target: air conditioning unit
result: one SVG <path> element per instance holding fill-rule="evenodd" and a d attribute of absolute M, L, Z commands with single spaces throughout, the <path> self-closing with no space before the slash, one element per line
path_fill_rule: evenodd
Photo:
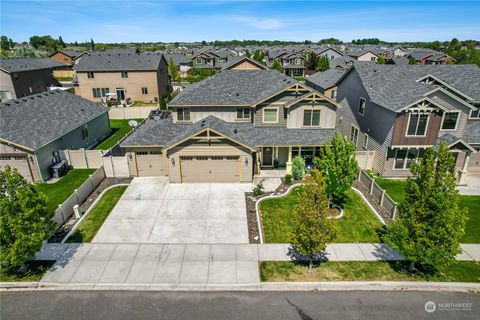
<path fill-rule="evenodd" d="M 62 160 L 62 161 L 56 163 L 50 167 L 50 169 L 52 173 L 53 178 L 59 178 L 66 174 L 68 171 L 68 164 L 66 160 Z"/>

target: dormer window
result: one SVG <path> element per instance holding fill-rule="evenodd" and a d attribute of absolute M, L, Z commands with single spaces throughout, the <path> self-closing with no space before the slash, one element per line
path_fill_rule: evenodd
<path fill-rule="evenodd" d="M 456 130 L 458 122 L 460 112 L 445 112 L 443 118 L 441 130 Z"/>

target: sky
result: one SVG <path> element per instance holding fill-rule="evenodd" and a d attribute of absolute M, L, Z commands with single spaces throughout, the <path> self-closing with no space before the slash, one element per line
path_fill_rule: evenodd
<path fill-rule="evenodd" d="M 317 41 L 324 38 L 334 37 L 344 41 L 361 38 L 378 38 L 385 41 L 417 41 L 450 40 L 455 37 L 461 40 L 470 39 L 480 40 L 480 1 L 382 1 L 227 1 L 135 1 L 109 0 L 95 1 L 91 0 L 47 1 L 0 1 L 0 33 L 18 42 L 27 40 L 33 35 L 50 35 L 56 38 L 61 35 L 65 42 L 84 42 L 93 38 L 95 42 L 183 42 L 243 39 L 301 41 L 306 40 Z"/>

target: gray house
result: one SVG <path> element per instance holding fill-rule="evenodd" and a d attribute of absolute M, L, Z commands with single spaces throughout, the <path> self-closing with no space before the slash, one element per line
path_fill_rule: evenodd
<path fill-rule="evenodd" d="M 108 135 L 110 131 L 108 113 L 107 108 L 64 91 L 56 90 L 28 96 L 0 104 L 0 169 L 7 165 L 18 169 L 21 174 L 29 181 L 47 181 L 51 176 L 50 167 L 60 161 L 59 150 L 70 149 L 91 148 Z"/>
<path fill-rule="evenodd" d="M 426 148 L 437 146 L 440 141 L 445 141 L 456 159 L 456 168 L 459 184 L 464 184 L 466 176 L 471 173 L 480 173 L 480 107 L 480 69 L 475 65 L 407 65 L 403 66 L 385 65 L 357 62 L 341 79 L 337 86 L 337 101 L 342 105 L 337 114 L 337 127 L 357 145 L 357 150 L 375 150 L 373 170 L 385 177 L 408 177 L 410 166 L 417 158 L 422 156 Z"/>
<path fill-rule="evenodd" d="M 49 58 L 35 59 L 37 58 L 0 58 L 0 101 L 6 101 L 33 94 L 47 91 L 49 86 L 55 85 L 56 81 L 52 74 L 54 69 L 68 69 L 66 65 Z"/>

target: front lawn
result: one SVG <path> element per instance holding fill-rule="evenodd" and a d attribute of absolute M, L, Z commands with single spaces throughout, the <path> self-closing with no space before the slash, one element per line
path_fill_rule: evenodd
<path fill-rule="evenodd" d="M 344 210 L 345 215 L 338 220 L 339 231 L 334 242 L 340 243 L 357 242 L 379 242 L 378 232 L 382 226 L 380 222 L 361 197 L 352 190 L 347 193 L 348 197 Z M 282 197 L 269 199 L 262 201 L 259 206 L 261 214 L 264 239 L 265 243 L 290 243 L 290 239 L 289 235 L 292 225 L 292 221 L 295 207 L 298 200 L 299 190 L 297 187 L 287 195 Z"/>
<path fill-rule="evenodd" d="M 111 118 L 110 123 L 111 133 L 108 137 L 95 147 L 96 150 L 108 150 L 113 147 L 113 146 L 130 132 L 133 128 L 128 123 L 130 120 L 112 120 Z M 133 119 L 140 123 L 143 119 Z"/>
<path fill-rule="evenodd" d="M 460 208 L 468 208 L 468 219 L 466 226 L 465 234 L 461 240 L 462 243 L 480 243 L 480 196 L 472 196 L 460 195 Z M 375 180 L 380 187 L 384 189 L 389 196 L 399 204 L 404 199 L 405 195 L 406 180 L 385 179 L 375 178 Z"/>
<path fill-rule="evenodd" d="M 53 265 L 56 261 L 27 261 L 25 264 L 25 268 L 22 269 L 18 268 L 17 270 L 7 271 L 2 268 L 0 270 L 0 282 L 21 282 L 19 281 L 27 282 L 31 282 L 39 281 L 43 276 Z"/>
<path fill-rule="evenodd" d="M 372 261 L 368 262 L 360 261 L 337 261 L 333 262 L 326 262 L 316 265 L 310 273 L 306 264 L 302 264 L 293 262 L 262 262 L 260 266 L 260 276 L 262 281 L 267 282 L 300 281 L 298 282 L 313 281 L 424 281 L 447 282 L 480 282 L 480 263 L 468 261 L 458 261 L 434 274 L 412 273 L 408 272 L 409 263 L 402 261 Z"/>
<path fill-rule="evenodd" d="M 74 191 L 82 185 L 95 170 L 96 169 L 72 169 L 67 174 L 58 181 L 54 183 L 40 183 L 36 184 L 38 191 L 46 195 L 47 201 L 47 206 L 48 210 L 53 212 L 57 209 L 59 204 L 63 203 Z"/>
<path fill-rule="evenodd" d="M 88 214 L 81 222 L 77 228 L 68 239 L 67 242 L 72 243 L 85 243 L 90 242 L 94 237 L 126 189 L 128 186 L 116 186 L 106 191 L 99 201 L 95 205 Z"/>

